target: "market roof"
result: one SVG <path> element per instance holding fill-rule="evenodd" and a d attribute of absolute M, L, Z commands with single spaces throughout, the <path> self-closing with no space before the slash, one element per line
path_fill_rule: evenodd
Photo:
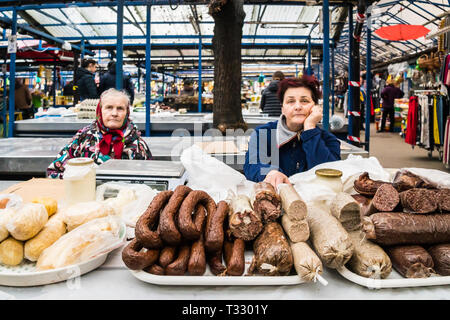
<path fill-rule="evenodd" d="M 323 37 L 319 24 L 321 1 L 311 1 L 245 1 L 244 9 L 246 14 L 243 30 L 243 41 L 242 56 L 244 63 L 262 63 L 303 64 L 307 53 L 307 38 L 311 36 L 313 65 L 321 60 Z M 19 18 L 18 23 L 27 25 L 55 37 L 79 46 L 83 38 L 86 48 L 94 51 L 101 64 L 106 64 L 114 53 L 116 42 L 117 6 L 117 1 L 80 1 L 76 2 L 64 1 L 0 1 L 0 18 L 12 19 L 11 7 L 3 7 L 15 3 Z M 208 14 L 207 1 L 183 1 L 180 6 L 177 1 L 153 0 L 151 14 L 152 54 L 152 64 L 175 64 L 179 67 L 196 65 L 198 60 L 199 32 L 202 36 L 202 60 L 204 68 L 211 64 L 213 55 L 210 44 L 213 34 L 214 22 L 212 17 Z M 382 0 L 373 2 L 372 11 L 372 32 L 381 26 L 401 23 L 426 25 L 432 33 L 438 30 L 441 16 L 448 13 L 450 6 L 448 1 L 441 0 L 429 1 L 394 1 Z M 125 1 L 124 18 L 124 62 L 134 64 L 145 59 L 145 43 L 146 1 Z M 382 40 L 372 33 L 372 50 L 373 64 L 391 60 L 409 53 L 419 52 L 436 44 L 436 40 L 422 38 L 415 40 L 400 42 Z M 342 69 L 346 68 L 348 59 L 348 8 L 342 4 L 350 1 L 330 1 L 332 22 L 330 30 L 330 38 L 336 40 L 336 62 Z M 365 27 L 362 35 L 361 54 L 365 55 Z M 6 47 L 6 40 L 9 30 L 5 29 L 0 46 Z M 20 40 L 31 36 L 18 36 Z M 365 63 L 363 56 L 360 62 Z"/>

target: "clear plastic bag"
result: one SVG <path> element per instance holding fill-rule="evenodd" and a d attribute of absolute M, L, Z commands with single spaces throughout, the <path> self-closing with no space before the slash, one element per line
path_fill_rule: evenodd
<path fill-rule="evenodd" d="M 17 240 L 23 241 L 31 238 L 38 234 L 40 230 L 44 227 L 48 220 L 48 214 L 46 209 L 44 205 L 39 203 L 25 203 L 20 206 L 8 209 L 16 211 L 6 225 L 8 232 Z"/>
<path fill-rule="evenodd" d="M 4 205 L 0 205 L 0 213 L 1 215 L 2 210 L 8 208 L 20 206 L 22 204 L 23 200 L 21 196 L 11 193 L 7 194 L 0 194 L 0 204 L 1 204 L 3 201 Z"/>
<path fill-rule="evenodd" d="M 403 168 L 398 171 L 403 172 L 409 171 L 412 173 L 418 176 L 426 182 L 429 183 L 434 184 L 439 188 L 450 188 L 450 174 L 439 170 L 434 169 L 416 168 Z"/>

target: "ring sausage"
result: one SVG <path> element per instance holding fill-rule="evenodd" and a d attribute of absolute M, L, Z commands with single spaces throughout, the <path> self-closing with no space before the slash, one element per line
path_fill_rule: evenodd
<path fill-rule="evenodd" d="M 178 226 L 181 233 L 185 239 L 192 240 L 198 240 L 203 230 L 198 230 L 195 224 L 192 219 L 192 213 L 197 204 L 201 204 L 207 209 L 208 215 L 212 214 L 216 209 L 216 205 L 214 200 L 205 192 L 201 190 L 196 190 L 189 193 L 184 200 L 179 210 L 178 219 Z"/>
<path fill-rule="evenodd" d="M 177 259 L 170 264 L 165 268 L 165 273 L 168 275 L 184 275 L 186 272 L 188 265 L 190 254 L 190 246 L 188 245 L 182 245 L 179 250 L 179 253 Z"/>
<path fill-rule="evenodd" d="M 228 215 L 229 208 L 227 202 L 223 201 L 220 201 L 217 206 L 217 208 L 212 214 L 208 214 L 207 219 L 205 233 L 205 247 L 208 252 L 216 252 L 222 249 L 224 238 L 224 225 L 225 219 Z"/>
<path fill-rule="evenodd" d="M 244 255 L 245 249 L 245 242 L 241 239 L 235 239 L 234 242 L 225 241 L 224 245 L 224 249 L 226 266 L 226 274 L 233 276 L 240 276 L 244 273 L 245 267 L 245 259 Z"/>
<path fill-rule="evenodd" d="M 122 252 L 122 259 L 125 264 L 129 269 L 136 270 L 140 270 L 152 265 L 157 261 L 159 254 L 159 249 L 151 249 L 149 250 L 145 249 L 141 251 L 143 249 L 143 245 L 138 242 L 135 237 L 124 249 Z"/>
<path fill-rule="evenodd" d="M 162 239 L 166 244 L 174 246 L 180 244 L 182 238 L 180 233 L 175 223 L 177 213 L 182 203 L 185 198 L 193 189 L 183 185 L 179 185 L 174 191 L 172 196 L 164 209 L 161 213 L 159 223 L 160 231 L 160 235 Z"/>
<path fill-rule="evenodd" d="M 200 238 L 192 244 L 188 266 L 188 270 L 189 274 L 194 275 L 200 276 L 204 274 L 206 270 L 206 260 L 204 242 L 204 238 L 202 234 L 201 234 Z"/>
<path fill-rule="evenodd" d="M 163 268 L 164 268 L 174 261 L 176 257 L 177 248 L 173 246 L 165 246 L 161 251 L 159 258 L 159 265 Z"/>
<path fill-rule="evenodd" d="M 223 265 L 222 260 L 222 250 L 216 252 L 208 254 L 208 264 L 210 268 L 210 271 L 215 275 L 223 275 L 227 268 Z"/>
<path fill-rule="evenodd" d="M 164 275 L 164 268 L 156 264 L 154 264 L 148 267 L 143 269 L 146 272 L 157 275 Z"/>
<path fill-rule="evenodd" d="M 162 209 L 172 196 L 173 191 L 163 191 L 156 195 L 145 212 L 137 221 L 135 231 L 135 235 L 139 243 L 140 243 L 145 247 L 151 249 L 161 248 L 163 244 L 161 239 L 159 233 L 151 230 L 157 224 L 161 209 Z"/>

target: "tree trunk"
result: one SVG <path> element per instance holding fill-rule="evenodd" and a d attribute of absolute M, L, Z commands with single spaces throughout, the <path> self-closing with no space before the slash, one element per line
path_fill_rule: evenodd
<path fill-rule="evenodd" d="M 244 0 L 211 0 L 209 6 L 209 13 L 214 19 L 215 23 L 212 44 L 214 55 L 214 83 L 213 126 L 221 131 L 225 134 L 226 129 L 235 129 L 240 128 L 246 130 L 247 126 L 242 117 L 241 98 L 241 47 L 242 31 L 245 14 L 243 8 Z"/>

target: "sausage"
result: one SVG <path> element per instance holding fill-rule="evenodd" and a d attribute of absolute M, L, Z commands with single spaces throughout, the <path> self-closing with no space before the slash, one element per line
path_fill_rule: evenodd
<path fill-rule="evenodd" d="M 307 281 L 314 281 L 318 275 L 322 274 L 323 270 L 323 266 L 321 261 L 315 253 L 309 246 L 306 242 L 302 242 L 294 243 L 290 242 L 291 249 L 293 255 L 294 267 L 298 275 L 302 280 Z"/>
<path fill-rule="evenodd" d="M 396 189 L 390 184 L 385 183 L 380 186 L 377 190 L 370 204 L 369 213 L 370 214 L 377 212 L 389 212 L 394 210 L 398 205 L 400 200 L 399 195 Z"/>
<path fill-rule="evenodd" d="M 391 259 L 394 269 L 398 272 L 404 277 L 411 278 L 424 278 L 429 277 L 432 272 L 434 272 L 433 268 L 434 264 L 432 259 L 428 252 L 422 247 L 417 245 L 411 245 L 409 246 L 397 246 L 388 248 L 387 251 Z"/>
<path fill-rule="evenodd" d="M 164 269 L 160 265 L 154 264 L 150 266 L 143 269 L 146 272 L 156 275 L 163 275 L 165 274 Z"/>
<path fill-rule="evenodd" d="M 165 274 L 168 275 L 184 275 L 186 272 L 188 265 L 190 254 L 190 246 L 185 244 L 180 247 L 177 259 L 175 260 L 165 268 Z"/>
<path fill-rule="evenodd" d="M 148 249 L 144 248 L 142 244 L 138 242 L 135 237 L 122 251 L 122 259 L 125 264 L 129 269 L 136 270 L 141 270 L 149 266 L 150 266 L 156 262 L 159 256 L 159 249 Z"/>
<path fill-rule="evenodd" d="M 174 191 L 172 196 L 166 206 L 161 213 L 159 223 L 160 231 L 160 235 L 162 239 L 166 244 L 174 246 L 181 244 L 182 237 L 176 225 L 176 216 L 181 205 L 186 196 L 193 190 L 185 185 L 181 185 L 176 187 Z"/>
<path fill-rule="evenodd" d="M 216 209 L 216 205 L 214 200 L 205 192 L 201 190 L 196 190 L 189 193 L 183 201 L 179 210 L 178 219 L 178 226 L 181 233 L 185 239 L 190 240 L 198 240 L 203 230 L 197 228 L 195 224 L 192 219 L 192 213 L 197 204 L 201 204 L 207 209 L 208 215 L 212 214 Z"/>
<path fill-rule="evenodd" d="M 438 203 L 437 199 L 438 197 L 437 193 L 433 190 L 421 188 L 414 188 L 400 193 L 400 197 L 401 203 L 403 207 L 403 211 L 407 213 L 420 213 L 418 214 L 430 213 L 436 211 L 438 207 Z"/>
<path fill-rule="evenodd" d="M 196 208 L 195 206 L 195 211 L 193 217 L 193 222 L 197 230 L 201 230 L 203 234 L 204 227 L 206 220 L 206 210 L 204 206 L 200 204 L 197 204 Z"/>
<path fill-rule="evenodd" d="M 192 244 L 188 265 L 188 270 L 189 274 L 199 276 L 204 274 L 206 270 L 206 260 L 203 234 L 201 234 L 200 238 Z"/>
<path fill-rule="evenodd" d="M 255 239 L 261 231 L 263 227 L 261 216 L 258 213 L 254 212 L 251 206 L 250 199 L 245 195 L 239 195 L 233 196 L 230 200 L 230 204 L 229 217 L 228 222 L 230 231 L 235 237 L 243 240 L 248 241 Z"/>
<path fill-rule="evenodd" d="M 288 275 L 292 269 L 293 263 L 293 257 L 291 248 L 280 224 L 276 222 L 271 222 L 266 224 L 263 231 L 254 242 L 253 245 L 254 256 L 250 267 L 249 268 L 249 274 L 253 274 L 255 273 L 270 276 Z"/>
<path fill-rule="evenodd" d="M 360 228 L 361 226 L 360 207 L 357 201 L 353 197 L 346 193 L 340 191 L 333 200 L 330 209 L 331 214 L 339 220 L 344 228 L 348 231 L 352 231 Z"/>
<path fill-rule="evenodd" d="M 227 241 L 224 242 L 224 254 L 226 266 L 226 274 L 233 276 L 240 276 L 244 273 L 245 267 L 245 255 L 244 257 L 245 249 L 245 242 L 241 239 L 235 239 L 233 242 Z"/>
<path fill-rule="evenodd" d="M 368 217 L 364 217 L 363 222 L 363 229 L 366 234 L 366 238 L 372 240 L 381 245 L 419 244 L 433 244 L 446 243 L 450 242 L 450 214 L 432 214 L 424 215 L 390 212 L 384 212 L 380 213 L 376 213 Z"/>
<path fill-rule="evenodd" d="M 439 244 L 441 245 L 436 245 L 431 247 L 427 250 L 433 260 L 434 266 L 435 271 L 440 275 L 445 276 L 450 276 L 450 244 Z"/>
<path fill-rule="evenodd" d="M 221 250 L 216 252 L 210 253 L 207 254 L 208 264 L 211 272 L 215 275 L 224 275 L 226 271 L 226 267 L 223 265 L 222 260 L 222 248 Z"/>
<path fill-rule="evenodd" d="M 439 190 L 437 195 L 438 207 L 441 212 L 450 212 L 450 189 L 449 189 L 444 188 Z"/>
<path fill-rule="evenodd" d="M 353 254 L 347 265 L 352 271 L 361 276 L 368 278 L 383 279 L 390 275 L 392 268 L 392 264 L 390 258 L 383 249 L 373 242 L 366 240 L 363 236 L 365 235 L 360 231 L 355 231 L 348 233 L 353 244 L 354 248 Z"/>
<path fill-rule="evenodd" d="M 139 243 L 141 243 L 145 248 L 152 249 L 161 248 L 163 244 L 158 231 L 151 231 L 157 225 L 161 210 L 162 210 L 173 194 L 173 191 L 164 191 L 157 194 L 152 201 L 143 215 L 141 215 L 136 224 L 135 231 L 135 235 Z"/>
<path fill-rule="evenodd" d="M 158 262 L 161 267 L 164 268 L 174 261 L 176 257 L 177 249 L 177 247 L 173 246 L 167 246 L 162 249 L 161 250 L 159 258 L 159 262 Z"/>
<path fill-rule="evenodd" d="M 356 200 L 359 205 L 360 209 L 360 215 L 361 219 L 365 216 L 370 215 L 369 212 L 370 205 L 371 199 L 366 197 L 366 196 L 358 194 L 355 194 L 351 196 Z"/>
<path fill-rule="evenodd" d="M 285 215 L 287 215 L 291 221 L 296 221 L 305 220 L 307 213 L 307 207 L 304 201 L 292 185 L 288 184 L 279 184 L 277 188 L 278 188 L 281 200 L 283 210 Z"/>
<path fill-rule="evenodd" d="M 254 211 L 261 217 L 264 223 L 277 220 L 281 215 L 281 200 L 274 187 L 270 183 L 264 182 L 259 182 L 254 185 L 252 195 L 252 202 Z"/>
<path fill-rule="evenodd" d="M 414 188 L 434 188 L 436 187 L 432 184 L 425 182 L 423 179 L 409 171 L 405 170 L 399 170 L 394 177 L 393 182 L 393 187 L 399 192 L 405 191 Z"/>
<path fill-rule="evenodd" d="M 386 184 L 386 182 L 385 181 L 375 180 L 370 179 L 369 174 L 368 172 L 363 172 L 358 179 L 354 181 L 354 189 L 359 193 L 366 196 L 374 196 L 377 190 L 382 184 Z"/>
<path fill-rule="evenodd" d="M 310 233 L 308 224 L 306 220 L 306 219 L 295 221 L 290 220 L 288 216 L 284 214 L 281 219 L 281 222 L 284 230 L 288 236 L 291 241 L 295 243 L 300 242 L 304 242 L 308 240 L 309 238 Z"/>
<path fill-rule="evenodd" d="M 224 235 L 224 225 L 225 219 L 228 215 L 229 208 L 227 202 L 221 200 L 217 205 L 216 210 L 212 214 L 208 214 L 206 223 L 205 234 L 205 249 L 209 252 L 215 252 L 219 251 L 223 247 Z"/>

